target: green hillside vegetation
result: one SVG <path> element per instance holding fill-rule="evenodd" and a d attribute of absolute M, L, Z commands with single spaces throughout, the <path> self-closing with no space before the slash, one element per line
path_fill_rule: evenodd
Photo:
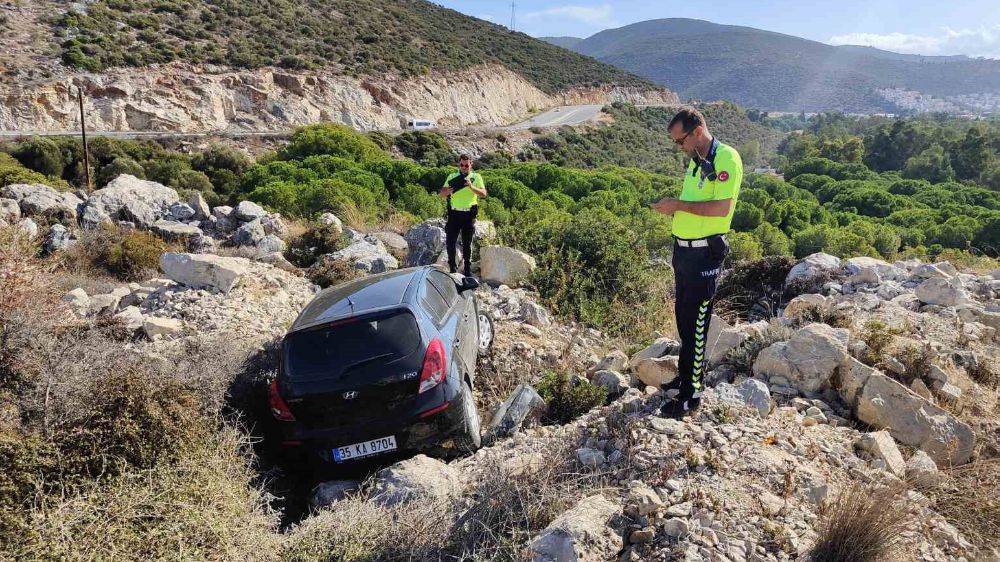
<path fill-rule="evenodd" d="M 679 193 L 680 175 L 612 165 L 589 169 L 534 162 L 515 162 L 481 170 L 491 195 L 482 202 L 481 216 L 495 221 L 501 242 L 524 250 L 537 257 L 540 265 L 532 281 L 556 312 L 621 335 L 645 337 L 652 329 L 634 322 L 635 312 L 658 305 L 646 299 L 655 284 L 669 278 L 669 273 L 653 265 L 649 258 L 668 255 L 670 246 L 670 219 L 649 210 L 647 203 Z M 785 165 L 785 180 L 767 175 L 747 174 L 733 223 L 733 260 L 753 259 L 768 255 L 805 255 L 822 250 L 842 257 L 868 255 L 892 259 L 902 255 L 934 256 L 946 251 L 968 251 L 995 256 L 1000 243 L 1000 192 L 976 185 L 906 178 L 898 171 L 875 172 L 863 163 L 864 153 L 850 137 L 838 149 L 823 152 L 849 161 L 838 162 L 805 151 Z M 392 159 L 383 147 L 388 140 L 381 134 L 365 135 L 341 125 L 317 125 L 299 129 L 287 145 L 251 166 L 219 146 L 189 157 L 131 141 L 109 143 L 97 171 L 97 176 L 107 178 L 127 157 L 149 176 L 165 170 L 184 170 L 169 177 L 199 177 L 200 188 L 217 201 L 233 203 L 247 198 L 288 216 L 309 219 L 328 209 L 358 225 L 395 221 L 410 222 L 443 215 L 443 201 L 435 194 L 452 168 L 440 139 L 426 134 L 406 134 L 390 140 L 412 154 L 430 154 L 429 164 Z M 7 147 L 26 167 L 17 174 L 37 172 L 56 177 L 58 168 L 42 168 L 62 155 L 38 150 L 61 146 L 35 140 Z M 198 185 L 184 184 L 182 189 L 198 189 Z M 645 317 L 665 319 L 655 312 Z"/>
<path fill-rule="evenodd" d="M 327 68 L 353 75 L 377 75 L 395 72 L 407 76 L 426 74 L 432 70 L 459 70 L 483 63 L 501 63 L 549 93 L 570 87 L 606 84 L 649 85 L 647 81 L 613 67 L 482 20 L 478 20 L 422 0 L 385 1 L 375 0 L 99 0 L 87 3 L 86 15 L 72 10 L 52 22 L 62 37 L 62 60 L 69 66 L 96 72 L 109 67 L 139 66 L 176 61 L 215 64 L 241 68 L 277 66 L 295 69 Z"/>
<path fill-rule="evenodd" d="M 554 132 L 538 136 L 517 155 L 515 160 L 545 162 L 576 168 L 593 168 L 605 166 L 635 167 L 664 174 L 681 174 L 686 164 L 683 155 L 677 150 L 669 135 L 667 126 L 675 110 L 671 108 L 657 107 L 639 108 L 616 101 L 602 110 L 614 119 L 612 124 L 579 130 L 571 127 L 563 127 Z M 738 148 L 748 166 L 761 163 L 767 154 L 774 154 L 783 136 L 777 131 L 751 119 L 747 112 L 732 103 L 720 103 L 698 104 L 698 108 L 704 113 L 712 131 L 721 140 Z M 512 160 L 496 153 L 483 158 L 484 164 L 505 166 Z"/>
<path fill-rule="evenodd" d="M 600 32 L 574 45 L 574 50 L 635 73 L 675 90 L 682 99 L 729 100 L 743 106 L 774 110 L 878 112 L 894 111 L 893 107 L 875 92 L 876 88 L 901 87 L 933 95 L 949 95 L 997 91 L 1000 87 L 1000 61 L 950 57 L 909 57 L 872 49 L 833 46 L 792 36 L 746 27 L 722 25 L 691 19 L 661 19 L 647 21 Z"/>

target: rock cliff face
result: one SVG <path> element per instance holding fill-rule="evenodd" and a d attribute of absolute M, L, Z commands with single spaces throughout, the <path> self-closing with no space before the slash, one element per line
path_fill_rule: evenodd
<path fill-rule="evenodd" d="M 79 129 L 76 86 L 83 87 L 88 124 L 92 130 L 187 132 L 226 131 L 278 131 L 318 121 L 342 122 L 363 130 L 402 128 L 409 118 L 433 119 L 443 128 L 473 125 L 500 126 L 522 119 L 531 110 L 562 104 L 605 103 L 622 100 L 637 103 L 679 103 L 675 94 L 665 90 L 606 87 L 575 89 L 556 96 L 547 95 L 515 73 L 499 65 L 485 65 L 461 72 L 437 73 L 418 78 L 380 77 L 352 77 L 320 72 L 299 72 L 272 68 L 240 71 L 176 63 L 140 69 L 116 69 L 100 74 L 74 74 L 44 82 L 0 84 L 0 131 L 54 132 Z"/>

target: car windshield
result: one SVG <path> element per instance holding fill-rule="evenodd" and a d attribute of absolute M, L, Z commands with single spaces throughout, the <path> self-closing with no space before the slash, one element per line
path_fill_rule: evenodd
<path fill-rule="evenodd" d="M 415 318 L 408 311 L 395 311 L 389 314 L 350 320 L 294 334 L 286 340 L 284 350 L 285 372 L 290 380 L 305 380 L 325 378 L 340 378 L 350 373 L 353 368 L 370 364 L 376 361 L 383 364 L 405 357 L 414 352 L 420 341 L 419 332 Z"/>

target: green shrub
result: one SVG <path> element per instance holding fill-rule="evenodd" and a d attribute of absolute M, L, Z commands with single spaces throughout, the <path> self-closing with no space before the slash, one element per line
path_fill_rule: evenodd
<path fill-rule="evenodd" d="M 346 125 L 328 123 L 303 127 L 295 131 L 289 144 L 279 151 L 279 158 L 285 160 L 301 160 L 314 155 L 331 155 L 345 158 L 361 163 L 386 158 L 386 154 L 373 141 L 363 134 Z"/>
<path fill-rule="evenodd" d="M 145 170 L 138 162 L 126 156 L 122 156 L 117 158 L 107 165 L 100 168 L 95 178 L 96 182 L 95 187 L 100 188 L 105 186 L 122 174 L 128 174 L 141 179 L 145 179 Z"/>
<path fill-rule="evenodd" d="M 546 416 L 547 422 L 559 424 L 566 424 L 592 409 L 605 403 L 607 396 L 607 389 L 603 387 L 594 385 L 584 380 L 573 379 L 565 373 L 559 372 L 546 372 L 536 386 L 538 393 L 548 403 L 548 410 Z"/>
<path fill-rule="evenodd" d="M 21 165 L 16 159 L 5 153 L 0 152 L 0 187 L 12 184 L 27 183 L 38 183 L 52 185 L 56 183 L 51 180 L 42 174 L 28 169 Z"/>
<path fill-rule="evenodd" d="M 888 353 L 896 337 L 900 332 L 898 329 L 892 328 L 880 320 L 870 320 L 865 323 L 863 332 L 861 338 L 867 345 L 865 358 L 865 362 L 872 366 L 878 367 L 886 361 L 888 357 Z"/>
<path fill-rule="evenodd" d="M 731 232 L 728 237 L 731 249 L 730 260 L 736 262 L 754 261 L 763 257 L 763 247 L 753 234 L 745 232 Z"/>
<path fill-rule="evenodd" d="M 344 237 L 334 226 L 327 226 L 316 224 L 311 226 L 305 232 L 290 241 L 285 252 L 285 257 L 292 263 L 298 267 L 310 267 L 316 260 L 320 256 L 338 251 L 344 247 Z"/>
<path fill-rule="evenodd" d="M 125 233 L 112 232 L 100 242 L 97 251 L 96 262 L 110 273 L 123 280 L 130 281 L 136 281 L 144 279 L 150 272 L 154 272 L 158 269 L 160 256 L 167 250 L 166 244 L 159 238 L 147 232 L 140 231 Z"/>

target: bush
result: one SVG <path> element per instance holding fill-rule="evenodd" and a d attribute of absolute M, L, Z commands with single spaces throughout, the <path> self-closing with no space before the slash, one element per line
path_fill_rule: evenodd
<path fill-rule="evenodd" d="M 907 491 L 900 486 L 873 489 L 862 484 L 855 483 L 846 488 L 824 511 L 822 523 L 818 530 L 818 538 L 807 559 L 813 562 L 879 562 L 888 561 L 902 541 L 905 531 L 912 523 L 906 503 Z"/>
<path fill-rule="evenodd" d="M 323 255 L 335 252 L 345 247 L 343 235 L 332 225 L 313 224 L 305 232 L 290 241 L 284 256 L 292 263 L 298 267 L 308 267 L 314 264 L 317 258 Z"/>
<path fill-rule="evenodd" d="M 752 366 L 760 352 L 774 344 L 782 341 L 786 341 L 792 336 L 792 328 L 773 324 L 760 333 L 752 336 L 739 346 L 730 351 L 724 359 L 734 370 L 737 375 L 752 376 Z"/>
<path fill-rule="evenodd" d="M 879 320 L 869 320 L 865 325 L 861 338 L 867 345 L 865 362 L 874 367 L 882 365 L 888 358 L 888 353 L 895 339 L 895 336 L 901 332 L 897 329 L 891 328 L 886 324 Z"/>
<path fill-rule="evenodd" d="M 122 156 L 114 159 L 111 163 L 105 166 L 101 167 L 96 176 L 96 188 L 102 188 L 122 174 L 128 174 L 141 179 L 145 179 L 145 170 L 138 162 L 126 156 Z"/>
<path fill-rule="evenodd" d="M 307 275 L 310 281 L 318 285 L 323 288 L 326 288 L 359 278 L 363 276 L 363 272 L 354 267 L 353 263 L 347 260 L 330 260 L 317 263 L 308 270 Z"/>
<path fill-rule="evenodd" d="M 603 387 L 594 385 L 584 380 L 572 379 L 564 372 L 547 372 L 536 386 L 538 393 L 548 403 L 548 410 L 546 414 L 546 421 L 557 424 L 566 424 L 594 408 L 604 404 L 607 398 L 607 389 Z"/>
<path fill-rule="evenodd" d="M 42 174 L 28 169 L 23 166 L 16 160 L 8 154 L 0 152 L 0 187 L 12 184 L 25 183 L 39 183 L 52 185 L 61 184 L 65 185 L 65 182 L 54 182 Z"/>
<path fill-rule="evenodd" d="M 716 294 L 716 300 L 719 310 L 733 313 L 745 320 L 762 317 L 767 318 L 775 316 L 782 303 L 785 278 L 796 262 L 792 258 L 785 256 L 770 256 L 744 264 L 739 267 L 724 271 L 719 281 Z"/>
<path fill-rule="evenodd" d="M 301 160 L 314 155 L 330 155 L 346 158 L 359 163 L 363 163 L 388 157 L 373 141 L 363 134 L 346 125 L 328 123 L 308 126 L 300 128 L 293 133 L 291 142 L 280 151 L 278 157 L 283 160 Z"/>
<path fill-rule="evenodd" d="M 166 244 L 159 238 L 147 232 L 139 231 L 124 233 L 105 226 L 103 233 L 97 235 L 89 245 L 95 263 L 119 279 L 127 281 L 138 281 L 146 278 L 153 272 L 158 270 L 160 257 L 167 249 Z"/>

